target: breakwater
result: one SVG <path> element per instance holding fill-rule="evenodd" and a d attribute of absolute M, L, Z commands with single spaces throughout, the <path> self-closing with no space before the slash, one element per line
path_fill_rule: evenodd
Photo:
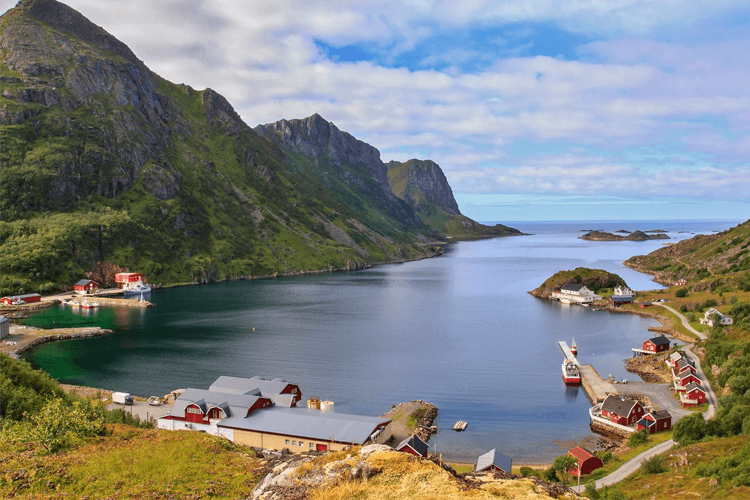
<path fill-rule="evenodd" d="M 63 340 L 93 338 L 111 334 L 113 330 L 96 327 L 72 328 L 65 328 L 46 330 L 26 327 L 22 332 L 16 332 L 12 338 L 7 338 L 6 343 L 2 346 L 1 351 L 16 359 L 20 359 L 20 354 L 38 345 L 50 342 Z"/>

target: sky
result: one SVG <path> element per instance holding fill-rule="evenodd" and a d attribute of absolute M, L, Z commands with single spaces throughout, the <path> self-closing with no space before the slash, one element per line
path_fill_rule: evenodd
<path fill-rule="evenodd" d="M 128 45 L 151 69 L 168 80 L 201 89 L 209 87 L 225 96 L 250 126 L 319 114 L 345 131 L 379 149 L 383 160 L 431 159 L 442 167 L 463 213 L 479 221 L 583 220 L 748 219 L 750 210 L 750 2 L 730 0 L 477 0 L 449 1 L 225 0 L 148 1 L 144 0 L 70 0 L 66 3 Z M 0 13 L 14 6 L 16 1 L 0 0 Z"/>

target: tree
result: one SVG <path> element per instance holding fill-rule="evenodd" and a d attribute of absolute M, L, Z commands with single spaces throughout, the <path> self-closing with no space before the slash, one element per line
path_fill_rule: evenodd
<path fill-rule="evenodd" d="M 675 297 L 679 298 L 683 298 L 688 296 L 688 290 L 684 288 L 682 289 L 680 289 L 676 290 L 675 295 Z"/>
<path fill-rule="evenodd" d="M 628 446 L 635 447 L 645 443 L 648 441 L 648 432 L 644 429 L 631 434 L 628 440 Z"/>
<path fill-rule="evenodd" d="M 694 413 L 679 420 L 673 427 L 674 430 L 673 437 L 680 445 L 686 445 L 695 443 L 703 439 L 707 432 L 707 425 L 701 413 Z"/>

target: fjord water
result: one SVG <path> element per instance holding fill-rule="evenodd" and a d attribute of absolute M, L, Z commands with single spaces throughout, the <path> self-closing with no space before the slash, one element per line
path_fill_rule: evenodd
<path fill-rule="evenodd" d="M 623 360 L 651 334 L 646 329 L 659 323 L 634 315 L 608 313 L 536 299 L 527 293 L 559 270 L 585 267 L 605 269 L 621 275 L 631 287 L 641 290 L 662 288 L 649 278 L 626 268 L 620 263 L 632 255 L 645 254 L 669 242 L 732 227 L 733 221 L 710 222 L 520 223 L 509 224 L 533 235 L 451 244 L 442 257 L 355 272 L 175 288 L 150 294 L 156 308 L 141 310 L 103 308 L 88 315 L 60 307 L 47 310 L 29 320 L 29 324 L 47 327 L 97 325 L 118 330 L 111 336 L 42 345 L 27 354 L 27 359 L 63 382 L 126 391 L 142 396 L 159 395 L 180 387 L 207 388 L 219 375 L 279 377 L 299 384 L 304 396 L 315 395 L 335 402 L 335 411 L 378 416 L 400 402 L 421 398 L 439 407 L 439 433 L 430 440 L 431 451 L 443 452 L 445 459 L 470 461 L 494 446 L 518 462 L 543 462 L 567 450 L 560 447 L 589 436 L 588 400 L 581 389 L 564 386 L 561 377 L 562 354 L 556 341 L 576 339 L 581 362 L 593 364 L 601 375 L 637 380 L 623 369 Z M 591 242 L 578 239 L 584 229 L 620 230 L 665 229 L 672 239 L 641 242 Z M 459 419 L 470 422 L 466 432 L 456 433 L 449 429 Z"/>

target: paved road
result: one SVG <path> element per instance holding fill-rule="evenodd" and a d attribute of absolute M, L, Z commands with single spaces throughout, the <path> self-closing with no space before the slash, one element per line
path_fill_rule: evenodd
<path fill-rule="evenodd" d="M 654 303 L 667 309 L 676 315 L 680 318 L 683 326 L 702 340 L 706 340 L 707 336 L 703 333 L 696 330 L 690 325 L 686 317 L 676 310 L 662 303 Z"/>
<path fill-rule="evenodd" d="M 133 405 L 124 405 L 113 403 L 106 406 L 107 410 L 121 409 L 135 416 L 138 416 L 142 421 L 149 420 L 155 420 L 167 414 L 172 408 L 174 404 L 163 404 L 159 406 L 150 406 L 146 401 L 135 400 Z"/>
<path fill-rule="evenodd" d="M 639 395 L 637 394 L 648 396 L 654 406 L 660 410 L 668 410 L 672 418 L 672 424 L 693 412 L 682 408 L 679 401 L 674 398 L 674 391 L 670 389 L 671 384 L 661 383 L 633 382 L 626 384 L 617 384 L 618 391 L 622 394 Z"/>
<path fill-rule="evenodd" d="M 623 480 L 637 471 L 640 467 L 643 461 L 647 460 L 655 456 L 669 451 L 676 443 L 672 439 L 659 444 L 635 457 L 624 464 L 612 473 L 596 481 L 595 485 L 597 489 L 615 484 Z M 585 489 L 584 485 L 571 488 L 578 493 L 583 493 Z"/>

